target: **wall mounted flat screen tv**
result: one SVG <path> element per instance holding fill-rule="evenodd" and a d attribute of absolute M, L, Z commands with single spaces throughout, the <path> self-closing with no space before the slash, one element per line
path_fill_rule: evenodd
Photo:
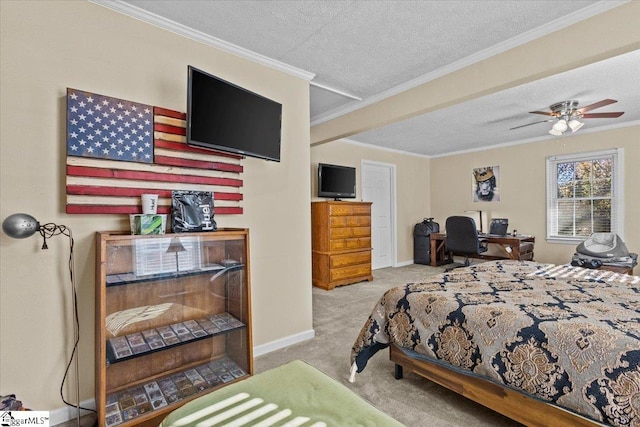
<path fill-rule="evenodd" d="M 187 136 L 187 145 L 276 161 L 280 161 L 281 127 L 282 105 L 274 101 L 252 92 L 188 65 Z"/>
<path fill-rule="evenodd" d="M 318 166 L 318 197 L 333 198 L 337 200 L 341 198 L 356 198 L 356 169 L 352 167 L 320 163 Z"/>

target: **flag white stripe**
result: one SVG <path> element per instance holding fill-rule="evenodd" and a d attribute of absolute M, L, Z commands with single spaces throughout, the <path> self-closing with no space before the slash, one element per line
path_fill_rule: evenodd
<path fill-rule="evenodd" d="M 67 185 L 72 185 L 100 187 L 135 188 L 165 190 L 182 190 L 205 191 L 220 192 L 236 194 L 241 194 L 240 188 L 235 187 L 195 184 L 191 184 L 175 182 L 145 181 L 118 179 L 110 179 L 73 176 L 67 176 Z"/>
<path fill-rule="evenodd" d="M 140 197 L 113 197 L 109 196 L 81 195 L 67 195 L 67 203 L 74 205 L 94 205 L 117 206 L 136 206 L 140 205 Z M 239 201 L 227 200 L 218 200 L 214 198 L 214 208 L 225 207 L 239 207 Z M 171 198 L 158 198 L 158 206 L 171 206 Z"/>
<path fill-rule="evenodd" d="M 171 117 L 159 115 L 155 115 L 154 118 L 154 122 L 156 123 L 165 124 L 178 127 L 186 128 L 186 120 Z"/>
<path fill-rule="evenodd" d="M 177 142 L 181 142 L 186 144 L 186 136 L 174 134 L 163 132 L 158 131 L 154 131 L 154 139 L 164 140 L 168 141 Z"/>

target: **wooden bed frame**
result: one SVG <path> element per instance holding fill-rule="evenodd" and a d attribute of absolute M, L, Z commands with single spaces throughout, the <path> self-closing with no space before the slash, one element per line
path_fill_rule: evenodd
<path fill-rule="evenodd" d="M 426 360 L 412 358 L 392 343 L 390 347 L 390 360 L 395 363 L 395 379 L 402 379 L 404 369 L 423 377 L 510 418 L 528 426 L 563 426 L 592 427 L 604 425 L 558 407 L 533 398 L 514 390 L 475 376 L 463 374 Z"/>

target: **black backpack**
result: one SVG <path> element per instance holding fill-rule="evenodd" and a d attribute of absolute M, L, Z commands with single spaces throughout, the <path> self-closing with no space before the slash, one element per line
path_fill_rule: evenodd
<path fill-rule="evenodd" d="M 430 263 L 430 239 L 429 237 L 431 233 L 437 233 L 441 230 L 439 224 L 432 219 L 434 218 L 425 218 L 422 222 L 415 225 L 414 230 L 414 263 L 429 265 Z"/>

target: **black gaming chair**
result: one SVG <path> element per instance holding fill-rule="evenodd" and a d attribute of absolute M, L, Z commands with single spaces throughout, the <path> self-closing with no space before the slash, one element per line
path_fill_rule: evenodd
<path fill-rule="evenodd" d="M 465 264 L 458 267 L 470 266 L 469 257 L 473 255 L 478 255 L 488 250 L 488 241 L 478 238 L 478 233 L 474 219 L 466 216 L 452 216 L 447 218 L 445 227 L 446 231 L 445 245 L 447 252 L 465 255 Z"/>

